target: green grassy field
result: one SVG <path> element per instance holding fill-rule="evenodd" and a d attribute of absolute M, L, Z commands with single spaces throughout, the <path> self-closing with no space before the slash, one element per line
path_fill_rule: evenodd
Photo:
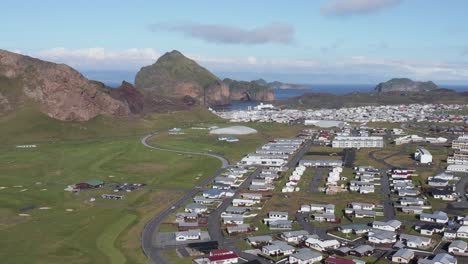
<path fill-rule="evenodd" d="M 0 188 L 0 211 L 0 258 L 10 263 L 149 263 L 140 248 L 140 234 L 146 222 L 158 212 L 217 169 L 220 163 L 217 159 L 194 155 L 185 155 L 149 149 L 141 145 L 140 137 L 152 131 L 163 130 L 173 127 L 205 127 L 215 125 L 227 127 L 227 123 L 205 110 L 198 109 L 188 112 L 157 114 L 141 118 L 124 118 L 98 117 L 87 122 L 61 122 L 31 110 L 26 109 L 0 118 Z M 220 143 L 213 137 L 196 130 L 177 140 L 164 140 L 164 134 L 155 141 L 162 140 L 165 146 L 204 151 L 210 149 L 225 155 L 234 163 L 243 155 L 253 150 L 274 137 L 292 137 L 302 128 L 275 124 L 251 124 L 260 131 L 257 135 L 241 138 L 240 144 Z M 101 180 L 106 183 L 117 182 L 138 182 L 148 184 L 143 189 L 129 193 L 124 193 L 126 199 L 118 201 L 101 199 L 100 194 L 113 192 L 109 187 L 75 194 L 64 191 L 67 185 L 94 179 Z M 22 149 L 14 147 L 23 144 L 37 144 L 38 148 Z M 97 199 L 90 203 L 92 197 Z M 171 251 L 169 257 L 174 257 Z"/>
<path fill-rule="evenodd" d="M 205 157 L 171 154 L 144 148 L 136 138 L 82 142 L 44 144 L 35 149 L 2 148 L 0 154 L 0 186 L 8 187 L 0 191 L 0 234 L 2 238 L 0 245 L 3 249 L 0 254 L 3 259 L 8 258 L 10 263 L 25 263 L 32 258 L 42 260 L 36 263 L 62 263 L 66 261 L 74 263 L 144 263 L 145 259 L 140 250 L 139 235 L 144 221 L 166 206 L 168 202 L 181 195 L 183 191 L 190 188 L 200 180 L 214 172 L 219 165 L 219 161 Z M 99 197 L 93 204 L 87 200 L 92 197 L 98 197 L 102 193 L 108 193 L 113 191 L 106 188 L 74 194 L 63 191 L 67 184 L 71 184 L 90 179 L 99 179 L 105 182 L 142 182 L 148 184 L 146 188 L 130 193 L 125 193 L 125 200 L 119 201 L 104 200 Z M 47 210 L 34 209 L 24 212 L 30 216 L 19 216 L 20 209 L 30 206 L 51 207 Z M 74 209 L 70 213 L 65 209 Z M 140 224 L 138 229 L 133 228 Z"/>
<path fill-rule="evenodd" d="M 237 161 L 247 154 L 253 152 L 257 148 L 276 137 L 294 137 L 305 127 L 301 126 L 291 126 L 280 124 L 266 123 L 232 124 L 228 125 L 244 125 L 257 129 L 258 133 L 257 134 L 237 136 L 240 140 L 239 142 L 226 142 L 217 140 L 218 135 L 212 135 L 206 130 L 183 129 L 184 134 L 176 135 L 171 135 L 167 133 L 163 133 L 153 138 L 151 142 L 155 145 L 162 147 L 175 149 L 207 152 L 211 151 L 222 154 L 224 156 L 232 163 Z M 212 123 L 211 125 L 228 126 L 227 124 Z"/>
<path fill-rule="evenodd" d="M 148 263 L 140 248 L 140 234 L 145 222 L 204 178 L 212 174 L 219 167 L 220 161 L 207 157 L 176 154 L 148 149 L 141 145 L 140 137 L 148 132 L 183 125 L 197 125 L 204 122 L 223 122 L 204 109 L 189 112 L 148 115 L 145 119 L 98 117 L 87 122 L 60 122 L 30 109 L 26 109 L 0 118 L 0 182 L 0 196 L 0 258 L 8 263 Z M 112 193 L 112 189 L 106 188 L 73 194 L 63 190 L 67 185 L 97 178 L 105 182 L 139 182 L 147 184 L 145 188 L 129 193 L 124 193 L 126 199 L 119 201 L 100 199 L 101 193 Z M 38 144 L 37 149 L 15 149 L 16 144 Z M 97 197 L 95 202 L 88 201 L 92 197 Z"/>

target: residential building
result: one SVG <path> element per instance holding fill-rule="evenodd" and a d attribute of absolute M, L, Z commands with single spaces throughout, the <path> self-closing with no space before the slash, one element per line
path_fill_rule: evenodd
<path fill-rule="evenodd" d="M 360 257 L 365 257 L 370 256 L 374 254 L 374 247 L 373 247 L 369 245 L 360 245 L 354 248 L 349 251 L 349 255 Z"/>
<path fill-rule="evenodd" d="M 338 226 L 338 231 L 347 234 L 347 233 L 362 234 L 369 232 L 371 229 L 371 227 L 366 224 L 350 224 L 346 225 L 343 225 L 339 227 Z"/>
<path fill-rule="evenodd" d="M 453 254 L 456 255 L 460 255 L 464 256 L 468 255 L 468 243 L 462 240 L 455 240 L 450 244 L 448 248 L 448 252 Z"/>
<path fill-rule="evenodd" d="M 282 241 L 273 241 L 268 245 L 264 246 L 262 249 L 262 253 L 269 256 L 282 256 L 294 254 L 295 248 Z"/>
<path fill-rule="evenodd" d="M 284 240 L 289 243 L 293 243 L 297 244 L 304 240 L 309 234 L 310 233 L 304 230 L 297 230 L 299 231 L 294 231 L 282 232 L 280 235 L 280 237 Z"/>
<path fill-rule="evenodd" d="M 444 212 L 440 211 L 436 211 L 433 213 L 422 213 L 420 216 L 420 220 L 422 221 L 429 222 L 440 223 L 444 224 L 448 222 L 449 219 L 447 214 Z"/>
<path fill-rule="evenodd" d="M 311 248 L 319 251 L 323 251 L 331 249 L 336 249 L 340 247 L 340 243 L 336 240 L 322 240 L 315 238 L 311 238 L 313 237 L 309 238 L 305 241 L 305 245 Z"/>
<path fill-rule="evenodd" d="M 372 226 L 373 228 L 388 231 L 395 231 L 401 227 L 402 222 L 398 220 L 390 220 L 385 222 L 381 221 L 376 221 L 372 222 Z"/>
<path fill-rule="evenodd" d="M 429 246 L 432 240 L 431 238 L 419 236 L 412 235 L 406 234 L 400 234 L 399 239 L 400 241 L 408 247 L 411 248 L 425 248 Z"/>
<path fill-rule="evenodd" d="M 273 241 L 273 238 L 269 235 L 264 235 L 262 236 L 256 236 L 248 237 L 246 240 L 248 243 L 254 247 L 265 245 L 266 245 Z"/>
<path fill-rule="evenodd" d="M 238 263 L 238 261 L 239 257 L 231 251 L 224 249 L 219 249 L 215 250 L 212 250 L 209 255 L 208 260 L 209 260 L 209 264 L 227 264 Z"/>
<path fill-rule="evenodd" d="M 421 257 L 418 261 L 418 264 L 457 264 L 457 259 L 454 257 L 446 253 L 439 253 L 430 259 L 430 257 L 427 257 L 423 259 Z"/>
<path fill-rule="evenodd" d="M 468 226 L 463 225 L 465 226 L 460 226 L 457 230 L 457 237 L 459 238 L 463 238 L 468 239 Z"/>
<path fill-rule="evenodd" d="M 196 240 L 200 239 L 201 231 L 200 229 L 191 229 L 193 230 L 189 230 L 175 233 L 175 237 L 176 241 L 183 241 L 192 240 Z"/>
<path fill-rule="evenodd" d="M 368 241 L 377 244 L 391 244 L 396 242 L 396 234 L 395 232 L 382 230 L 376 229 L 374 229 L 368 232 Z"/>
<path fill-rule="evenodd" d="M 392 262 L 398 263 L 402 263 L 406 264 L 410 262 L 415 256 L 415 255 L 414 251 L 404 248 L 400 248 L 399 250 L 395 252 L 396 253 L 392 255 Z"/>
<path fill-rule="evenodd" d="M 302 248 L 297 252 L 289 256 L 289 263 L 292 264 L 310 264 L 320 262 L 323 258 L 321 254 L 315 251 L 313 251 L 307 248 Z"/>

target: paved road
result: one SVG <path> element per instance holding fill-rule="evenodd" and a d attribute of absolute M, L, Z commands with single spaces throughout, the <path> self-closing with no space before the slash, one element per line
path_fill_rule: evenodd
<path fill-rule="evenodd" d="M 314 176 L 310 182 L 310 190 L 308 191 L 315 193 L 319 193 L 319 185 L 323 177 L 323 173 L 324 169 L 322 168 L 315 168 L 315 174 Z"/>
<path fill-rule="evenodd" d="M 381 170 L 381 187 L 380 185 L 381 192 L 384 197 L 384 205 L 383 203 L 384 209 L 384 216 L 385 220 L 391 220 L 395 219 L 395 210 L 393 206 L 393 201 L 391 200 L 390 193 L 391 195 L 389 179 L 388 175 L 385 170 Z"/>
<path fill-rule="evenodd" d="M 168 216 L 184 204 L 195 195 L 202 188 L 214 180 L 214 178 L 220 175 L 224 168 L 229 167 L 229 162 L 223 157 L 215 154 L 209 153 L 186 151 L 174 150 L 156 147 L 149 144 L 148 140 L 152 137 L 158 134 L 156 132 L 145 136 L 141 139 L 141 143 L 145 146 L 152 149 L 190 155 L 202 155 L 215 158 L 221 161 L 221 167 L 211 176 L 205 179 L 192 189 L 187 191 L 183 197 L 169 205 L 166 209 L 154 216 L 145 226 L 142 232 L 141 238 L 142 248 L 145 254 L 153 263 L 162 264 L 168 263 L 160 253 L 159 249 L 153 246 L 153 240 L 155 233 L 159 228 L 160 225 L 164 220 Z"/>

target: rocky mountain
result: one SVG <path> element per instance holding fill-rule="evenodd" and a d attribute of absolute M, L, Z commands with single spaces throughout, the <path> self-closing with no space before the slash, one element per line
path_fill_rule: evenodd
<path fill-rule="evenodd" d="M 137 74 L 135 78 L 135 85 L 137 89 L 141 89 L 148 92 L 157 94 L 161 96 L 172 98 L 186 98 L 186 100 L 192 100 L 203 105 L 229 104 L 229 87 L 224 84 L 214 75 L 206 69 L 197 64 L 196 62 L 186 57 L 178 51 L 172 51 L 161 56 L 154 64 L 142 68 Z"/>
<path fill-rule="evenodd" d="M 395 78 L 388 81 L 380 83 L 375 87 L 375 91 L 379 93 L 407 92 L 409 93 L 430 91 L 435 90 L 440 88 L 431 81 L 424 82 L 414 81 L 410 79 L 406 78 Z"/>
<path fill-rule="evenodd" d="M 154 64 L 142 68 L 137 74 L 135 78 L 135 85 L 137 89 L 141 89 L 152 94 L 157 94 L 168 98 L 183 99 L 184 102 L 189 102 L 202 105 L 224 105 L 229 104 L 230 100 L 242 100 L 269 101 L 274 100 L 274 96 L 268 87 L 256 85 L 255 83 L 239 82 L 231 80 L 222 81 L 209 71 L 192 60 L 186 57 L 178 51 L 172 51 L 161 56 Z"/>
<path fill-rule="evenodd" d="M 122 102 L 113 98 L 108 94 L 108 90 L 102 83 L 91 81 L 86 78 L 77 71 L 67 65 L 48 62 L 14 53 L 3 50 L 0 50 L 0 110 L 5 111 L 12 111 L 20 107 L 29 106 L 35 106 L 42 112 L 55 119 L 64 120 L 85 121 L 102 114 L 109 115 L 124 116 L 130 114 L 130 109 Z"/>
<path fill-rule="evenodd" d="M 272 82 L 268 82 L 263 79 L 260 79 L 252 81 L 260 85 L 266 86 L 272 89 L 310 89 L 310 87 L 304 85 L 298 84 L 285 83 L 277 81 Z"/>
<path fill-rule="evenodd" d="M 230 94 L 230 100 L 251 101 L 274 101 L 275 97 L 272 89 L 265 85 L 261 85 L 254 81 L 246 82 L 248 81 L 238 81 L 227 78 L 223 80 L 223 83 L 229 86 Z"/>

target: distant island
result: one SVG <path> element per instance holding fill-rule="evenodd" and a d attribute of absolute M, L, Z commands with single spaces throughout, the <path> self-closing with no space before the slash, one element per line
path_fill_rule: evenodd
<path fill-rule="evenodd" d="M 278 81 L 268 82 L 263 79 L 259 79 L 257 80 L 251 81 L 254 82 L 260 85 L 269 87 L 269 88 L 277 90 L 278 89 L 282 90 L 295 89 L 310 89 L 311 87 L 305 85 L 299 84 L 285 83 Z"/>
<path fill-rule="evenodd" d="M 375 87 L 375 91 L 379 93 L 403 92 L 419 92 L 432 91 L 440 88 L 436 84 L 431 81 L 424 82 L 416 81 L 406 78 L 394 78 L 388 81 L 380 83 Z"/>
<path fill-rule="evenodd" d="M 279 103 L 279 106 L 286 108 L 330 108 L 353 107 L 367 105 L 386 105 L 403 104 L 426 103 L 466 104 L 468 97 L 468 92 L 457 92 L 453 90 L 440 87 L 431 81 L 416 81 L 406 78 L 394 78 L 384 82 L 380 83 L 376 85 L 373 91 L 367 92 L 351 92 L 347 94 L 339 95 L 327 93 L 307 93 L 301 96 L 291 98 Z"/>

